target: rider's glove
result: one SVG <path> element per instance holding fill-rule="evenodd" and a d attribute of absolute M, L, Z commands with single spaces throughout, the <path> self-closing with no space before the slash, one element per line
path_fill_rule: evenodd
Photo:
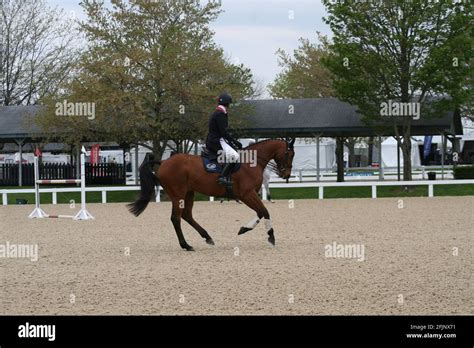
<path fill-rule="evenodd" d="M 236 140 L 235 139 L 234 144 L 239 150 L 243 148 L 243 147 L 242 143 Z"/>

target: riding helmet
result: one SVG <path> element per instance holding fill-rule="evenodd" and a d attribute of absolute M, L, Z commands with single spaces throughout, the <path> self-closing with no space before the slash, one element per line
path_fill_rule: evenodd
<path fill-rule="evenodd" d="M 231 104 L 232 102 L 232 97 L 226 92 L 225 92 L 221 94 L 218 99 L 218 104 L 221 105 L 227 106 Z"/>

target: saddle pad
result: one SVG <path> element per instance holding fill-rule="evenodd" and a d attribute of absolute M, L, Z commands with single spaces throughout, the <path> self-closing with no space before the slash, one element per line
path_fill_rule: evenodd
<path fill-rule="evenodd" d="M 221 173 L 223 169 L 223 167 L 216 161 L 212 161 L 208 158 L 204 157 L 202 157 L 205 170 L 210 173 Z M 235 173 L 236 172 L 240 169 L 241 164 L 240 163 L 236 163 L 233 168 L 231 174 Z"/>

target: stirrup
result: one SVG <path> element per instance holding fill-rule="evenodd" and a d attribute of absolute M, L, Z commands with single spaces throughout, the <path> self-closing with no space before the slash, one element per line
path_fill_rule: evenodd
<path fill-rule="evenodd" d="M 232 186 L 232 181 L 228 179 L 230 178 L 224 177 L 219 177 L 217 180 L 218 183 L 222 185 L 228 186 Z"/>

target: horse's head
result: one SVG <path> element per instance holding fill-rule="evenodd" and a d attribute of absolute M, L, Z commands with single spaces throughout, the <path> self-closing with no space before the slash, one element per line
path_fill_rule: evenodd
<path fill-rule="evenodd" d="M 294 156 L 294 148 L 295 138 L 290 141 L 285 141 L 283 146 L 278 150 L 274 158 L 276 165 L 276 171 L 280 177 L 287 180 L 287 183 L 291 175 L 292 165 L 293 160 Z"/>

